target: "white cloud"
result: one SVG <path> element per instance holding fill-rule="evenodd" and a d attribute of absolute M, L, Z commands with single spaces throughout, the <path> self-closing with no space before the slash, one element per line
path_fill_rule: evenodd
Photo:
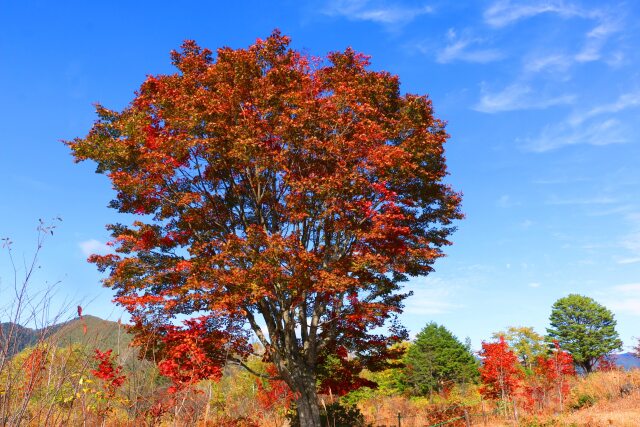
<path fill-rule="evenodd" d="M 515 206 L 519 206 L 521 203 L 518 202 L 513 200 L 509 195 L 501 195 L 496 202 L 496 206 L 503 209 L 510 208 Z"/>
<path fill-rule="evenodd" d="M 553 14 L 566 19 L 577 18 L 590 23 L 591 27 L 584 34 L 581 46 L 575 46 L 571 49 L 559 52 L 554 50 L 556 46 L 539 46 L 545 51 L 527 59 L 522 69 L 527 73 L 536 73 L 544 71 L 565 73 L 568 69 L 577 64 L 603 60 L 611 66 L 617 66 L 624 60 L 624 54 L 621 50 L 605 49 L 611 37 L 623 30 L 621 14 L 613 15 L 602 8 L 584 8 L 563 0 L 498 0 L 485 10 L 484 15 L 485 23 L 494 28 L 501 28 L 541 14 Z"/>
<path fill-rule="evenodd" d="M 640 106 L 640 91 L 636 91 L 628 93 L 619 96 L 617 100 L 611 103 L 605 104 L 591 108 L 591 109 L 581 114 L 575 114 L 571 116 L 569 120 L 571 124 L 575 126 L 580 125 L 588 119 L 600 115 L 617 113 L 624 110 Z"/>
<path fill-rule="evenodd" d="M 625 237 L 621 240 L 620 245 L 622 248 L 630 253 L 630 256 L 618 259 L 617 262 L 619 264 L 634 264 L 640 262 L 640 231 L 636 231 L 631 233 Z"/>
<path fill-rule="evenodd" d="M 94 254 L 103 255 L 110 253 L 112 250 L 112 248 L 105 244 L 95 239 L 91 239 L 89 240 L 83 241 L 78 244 L 83 254 L 87 257 Z"/>
<path fill-rule="evenodd" d="M 622 312 L 633 315 L 640 316 L 640 298 L 633 298 L 629 299 L 611 301 L 606 305 L 616 311 Z"/>
<path fill-rule="evenodd" d="M 640 283 L 631 283 L 629 284 L 625 284 L 613 286 L 608 293 L 609 297 L 606 301 L 606 305 L 613 310 L 633 315 L 640 316 Z"/>
<path fill-rule="evenodd" d="M 574 57 L 577 62 L 590 62 L 600 60 L 602 57 L 602 51 L 607 41 L 612 35 L 621 30 L 621 26 L 616 22 L 612 21 L 608 16 L 598 16 L 599 24 L 587 33 L 585 43 L 581 51 Z"/>
<path fill-rule="evenodd" d="M 627 124 L 613 115 L 628 109 L 640 107 L 640 91 L 634 91 L 620 96 L 613 102 L 596 106 L 580 112 L 575 112 L 559 123 L 546 126 L 538 137 L 527 141 L 527 147 L 530 151 L 539 152 L 545 152 L 569 145 L 584 144 L 598 146 L 630 142 L 633 133 Z"/>
<path fill-rule="evenodd" d="M 554 54 L 531 56 L 525 59 L 524 64 L 524 72 L 537 73 L 544 71 L 548 71 L 556 73 L 559 72 L 563 72 L 569 69 L 573 61 L 573 58 L 565 54 L 554 53 Z"/>
<path fill-rule="evenodd" d="M 403 6 L 395 2 L 391 2 L 364 0 L 333 0 L 329 4 L 323 13 L 332 16 L 342 16 L 348 19 L 358 21 L 368 21 L 376 23 L 390 25 L 395 24 L 400 25 L 409 23 L 419 16 L 432 13 L 433 9 L 429 6 L 425 5 L 418 7 Z"/>
<path fill-rule="evenodd" d="M 614 290 L 618 292 L 629 293 L 635 293 L 639 295 L 640 297 L 640 283 L 629 283 L 631 284 L 626 284 L 614 286 Z"/>
<path fill-rule="evenodd" d="M 574 6 L 563 1 L 521 1 L 499 0 L 491 5 L 484 13 L 484 19 L 487 24 L 494 27 L 503 27 L 514 23 L 520 20 L 530 18 L 545 13 L 552 13 L 557 14 L 563 17 L 582 16 L 586 13 Z"/>
<path fill-rule="evenodd" d="M 621 258 L 617 260 L 617 263 L 621 265 L 632 264 L 640 263 L 640 257 L 634 257 L 630 258 Z"/>
<path fill-rule="evenodd" d="M 593 217 L 599 217 L 613 215 L 617 216 L 629 212 L 629 210 L 633 209 L 633 205 L 626 205 L 621 205 L 615 206 L 599 209 L 593 209 L 586 214 Z"/>
<path fill-rule="evenodd" d="M 473 46 L 482 44 L 483 40 L 479 38 L 475 38 L 465 34 L 459 36 L 454 29 L 450 29 L 447 33 L 447 39 L 446 46 L 437 52 L 435 60 L 439 63 L 448 63 L 458 61 L 477 63 L 486 63 L 498 60 L 503 57 L 502 53 L 496 49 L 487 49 L 479 48 L 473 49 Z"/>
<path fill-rule="evenodd" d="M 534 90 L 530 85 L 521 83 L 514 83 L 497 92 L 490 92 L 484 90 L 480 100 L 474 108 L 477 111 L 488 113 L 495 113 L 508 111 L 532 109 L 544 109 L 552 106 L 569 104 L 574 101 L 575 96 L 568 94 L 553 96 L 547 96 L 543 93 Z"/>
<path fill-rule="evenodd" d="M 542 285 L 540 283 L 534 282 L 533 283 L 529 283 L 528 286 L 532 288 L 538 288 Z"/>
<path fill-rule="evenodd" d="M 531 151 L 540 153 L 554 150 L 562 147 L 571 145 L 584 144 L 596 146 L 603 146 L 613 144 L 625 143 L 629 141 L 627 126 L 618 120 L 614 118 L 610 119 L 594 121 L 586 126 L 574 126 L 565 121 L 558 124 L 546 126 L 537 138 L 528 141 L 526 148 Z"/>
<path fill-rule="evenodd" d="M 405 300 L 405 304 L 404 313 L 412 315 L 424 315 L 448 313 L 461 307 L 460 305 L 452 302 L 454 291 L 459 287 L 445 283 L 439 279 L 426 278 L 425 280 L 407 287 L 406 290 L 411 290 L 415 293 Z"/>
<path fill-rule="evenodd" d="M 551 205 L 593 205 L 612 204 L 617 202 L 617 200 L 613 198 L 604 196 L 597 197 L 581 198 L 561 198 L 554 196 L 547 200 L 544 204 Z"/>

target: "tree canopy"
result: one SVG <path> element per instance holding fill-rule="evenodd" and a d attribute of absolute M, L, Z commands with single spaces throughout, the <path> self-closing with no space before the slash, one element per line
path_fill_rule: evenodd
<path fill-rule="evenodd" d="M 530 371 L 533 367 L 534 362 L 538 356 L 544 356 L 548 350 L 548 346 L 543 336 L 539 334 L 531 327 L 522 327 L 510 326 L 506 331 L 494 333 L 492 339 L 499 340 L 502 336 L 511 349 L 514 351 L 523 367 Z"/>
<path fill-rule="evenodd" d="M 498 341 L 490 342 L 482 342 L 482 348 L 479 354 L 482 359 L 482 365 L 480 368 L 480 376 L 483 384 L 480 391 L 483 396 L 500 400 L 506 402 L 512 399 L 513 397 L 522 386 L 522 381 L 524 374 L 518 363 L 517 355 L 511 349 L 503 337 L 499 337 Z"/>
<path fill-rule="evenodd" d="M 474 381 L 478 375 L 478 363 L 468 347 L 463 344 L 445 327 L 432 322 L 428 324 L 416 337 L 415 342 L 409 346 L 405 357 L 407 381 L 416 393 L 420 395 L 425 395 L 442 390 L 447 385 L 465 383 Z"/>
<path fill-rule="evenodd" d="M 576 294 L 571 294 L 566 297 L 558 299 L 553 305 L 550 320 L 551 327 L 547 329 L 549 337 L 557 341 L 563 349 L 571 353 L 575 363 L 587 373 L 592 371 L 599 359 L 622 347 L 622 343 L 615 329 L 616 323 L 612 312 L 591 298 Z"/>
<path fill-rule="evenodd" d="M 290 48 L 290 39 L 276 32 L 246 49 L 220 48 L 215 55 L 190 40 L 171 56 L 177 73 L 147 77 L 129 106 L 119 112 L 97 106 L 98 119 L 86 137 L 67 142 L 77 161 L 94 160 L 99 173 L 107 174 L 118 196 L 110 204 L 120 212 L 139 216 L 132 224 L 110 224 L 116 254 L 91 257 L 101 270 L 110 272 L 104 283 L 116 291 L 116 301 L 131 313 L 139 344 L 145 343 L 185 384 L 186 376 L 215 377 L 232 356 L 240 360 L 250 352 L 249 335 L 256 335 L 281 377 L 298 396 L 301 425 L 318 425 L 316 370 L 328 355 L 337 355 L 347 364 L 347 354 L 359 361 L 355 365 L 372 369 L 388 360 L 388 346 L 407 337 L 395 319 L 406 296 L 399 285 L 410 276 L 429 274 L 453 230 L 452 221 L 460 218 L 460 196 L 442 181 L 447 174 L 443 146 L 448 137 L 427 96 L 400 93 L 399 78 L 386 72 L 368 70 L 369 58 L 350 49 L 317 60 Z M 189 372 L 179 368 L 188 358 Z M 186 319 L 182 326 L 175 325 L 177 319 Z"/>

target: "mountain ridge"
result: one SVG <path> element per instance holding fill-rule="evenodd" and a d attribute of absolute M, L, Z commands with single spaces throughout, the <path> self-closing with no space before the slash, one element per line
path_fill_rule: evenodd
<path fill-rule="evenodd" d="M 5 347 L 8 334 L 13 333 L 13 340 L 7 347 L 8 356 L 12 356 L 37 343 L 44 340 L 53 342 L 60 346 L 64 346 L 76 344 L 87 345 L 92 345 L 101 350 L 114 349 L 124 349 L 129 347 L 132 337 L 126 330 L 126 326 L 120 322 L 110 321 L 91 315 L 84 315 L 80 317 L 76 317 L 70 320 L 42 328 L 30 328 L 11 322 L 0 323 L 0 346 Z"/>

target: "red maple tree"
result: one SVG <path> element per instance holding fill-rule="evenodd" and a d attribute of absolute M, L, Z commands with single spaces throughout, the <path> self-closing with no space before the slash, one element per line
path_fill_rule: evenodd
<path fill-rule="evenodd" d="M 560 411 L 564 410 L 564 403 L 570 391 L 569 378 L 576 375 L 573 358 L 571 354 L 561 349 L 557 339 L 553 343 L 554 348 L 549 355 L 543 356 L 539 356 L 536 358 L 533 371 L 523 392 L 528 409 L 532 410 L 536 407 L 543 408 L 552 402 L 557 404 Z"/>
<path fill-rule="evenodd" d="M 513 399 L 521 387 L 524 374 L 519 364 L 517 355 L 510 349 L 510 347 L 501 335 L 498 342 L 482 342 L 482 349 L 479 354 L 482 359 L 482 364 L 480 368 L 480 375 L 482 384 L 480 391 L 483 396 L 494 399 L 498 399 L 504 402 L 508 402 Z"/>
<path fill-rule="evenodd" d="M 236 354 L 247 354 L 251 351 L 249 346 L 243 346 L 245 342 L 235 344 L 237 337 L 230 332 L 219 327 L 218 319 L 214 315 L 210 314 L 198 318 L 185 320 L 183 328 L 173 325 L 165 325 L 158 329 L 161 344 L 156 355 L 159 361 L 158 366 L 161 374 L 171 379 L 174 385 L 167 391 L 174 392 L 184 389 L 204 378 L 213 379 L 219 379 L 222 375 L 222 369 L 232 350 Z"/>
<path fill-rule="evenodd" d="M 110 179 L 118 195 L 110 206 L 140 218 L 131 225 L 111 225 L 115 254 L 91 257 L 101 270 L 111 272 L 105 283 L 117 291 L 116 301 L 131 312 L 139 342 L 163 352 L 166 366 L 188 364 L 175 338 L 206 346 L 201 360 L 219 367 L 228 360 L 246 355 L 249 329 L 264 346 L 280 377 L 295 393 L 302 426 L 319 424 L 316 381 L 322 357 L 344 346 L 362 366 L 382 366 L 388 346 L 405 338 L 407 333 L 394 321 L 406 296 L 399 285 L 410 276 L 428 274 L 453 229 L 451 222 L 460 217 L 460 196 L 442 181 L 447 174 L 443 146 L 448 137 L 440 120 L 434 118 L 431 102 L 426 96 L 400 94 L 398 78 L 386 72 L 368 70 L 369 58 L 350 49 L 329 54 L 326 59 L 311 58 L 289 47 L 290 40 L 277 31 L 246 49 L 221 48 L 216 55 L 188 40 L 179 52 L 171 53 L 176 74 L 147 77 L 131 104 L 120 113 L 98 106 L 99 119 L 85 138 L 68 142 L 77 161 L 92 159 Z M 185 322 L 178 336 L 171 326 L 176 319 L 204 314 L 216 319 L 206 328 L 207 339 L 194 342 L 187 331 L 201 326 Z M 203 377 L 218 376 L 219 370 L 185 367 Z M 186 368 L 172 366 L 170 372 L 183 372 Z"/>
<path fill-rule="evenodd" d="M 47 364 L 47 359 L 49 355 L 49 349 L 45 346 L 36 346 L 28 355 L 25 359 L 22 365 L 22 369 L 24 377 L 21 388 L 25 396 L 30 396 L 38 386 L 42 383 Z"/>

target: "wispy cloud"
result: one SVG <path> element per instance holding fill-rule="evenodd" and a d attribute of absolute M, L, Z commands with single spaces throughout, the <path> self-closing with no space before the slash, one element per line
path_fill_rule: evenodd
<path fill-rule="evenodd" d="M 636 231 L 631 233 L 626 236 L 621 240 L 620 245 L 623 249 L 627 251 L 628 255 L 617 260 L 617 264 L 633 264 L 640 263 L 640 231 Z"/>
<path fill-rule="evenodd" d="M 78 243 L 78 245 L 83 254 L 87 257 L 94 254 L 104 255 L 112 251 L 112 248 L 105 244 L 95 239 L 89 239 L 91 240 L 82 241 Z"/>
<path fill-rule="evenodd" d="M 604 104 L 579 112 L 575 112 L 560 122 L 545 126 L 539 136 L 527 141 L 526 148 L 535 152 L 546 152 L 570 145 L 583 144 L 598 146 L 630 142 L 632 133 L 629 123 L 613 115 L 628 109 L 640 107 L 640 90 L 619 96 L 614 102 Z"/>
<path fill-rule="evenodd" d="M 626 284 L 614 286 L 614 290 L 618 292 L 629 293 L 637 293 L 640 297 L 640 283 L 632 283 L 630 284 Z"/>
<path fill-rule="evenodd" d="M 599 22 L 592 30 L 587 33 L 584 45 L 581 51 L 574 57 L 577 62 L 590 62 L 600 60 L 603 56 L 602 52 L 605 45 L 610 37 L 621 30 L 621 23 L 612 20 L 609 16 L 598 13 L 596 16 Z"/>
<path fill-rule="evenodd" d="M 622 204 L 624 205 L 610 206 L 597 209 L 592 209 L 586 214 L 592 217 L 600 217 L 612 215 L 616 215 L 617 216 L 626 213 L 635 208 L 631 205 L 626 205 Z"/>
<path fill-rule="evenodd" d="M 528 83 L 514 83 L 497 92 L 490 92 L 484 89 L 480 101 L 474 106 L 474 110 L 486 113 L 495 113 L 508 111 L 532 109 L 544 109 L 552 106 L 569 104 L 574 101 L 575 96 L 570 94 L 566 94 L 555 96 L 549 96 L 534 90 Z"/>
<path fill-rule="evenodd" d="M 629 139 L 627 126 L 617 119 L 610 119 L 594 121 L 586 126 L 576 126 L 566 122 L 546 126 L 537 138 L 528 141 L 526 148 L 531 151 L 540 153 L 554 150 L 563 147 L 572 145 L 583 144 L 597 146 L 603 146 L 613 144 L 626 143 Z"/>
<path fill-rule="evenodd" d="M 553 178 L 536 179 L 531 182 L 534 184 L 546 185 L 569 184 L 588 182 L 591 181 L 591 178 L 576 176 L 567 175 L 565 176 L 561 176 Z"/>
<path fill-rule="evenodd" d="M 549 13 L 557 14 L 563 17 L 579 16 L 584 15 L 585 12 L 575 6 L 562 1 L 519 1 L 501 0 L 492 4 L 484 13 L 484 19 L 487 24 L 493 27 L 503 27 L 524 19 L 530 18 L 540 14 Z"/>
<path fill-rule="evenodd" d="M 335 0 L 330 2 L 323 12 L 327 15 L 334 16 L 341 16 L 353 21 L 368 21 L 381 24 L 392 25 L 401 25 L 409 23 L 419 16 L 431 13 L 433 12 L 433 8 L 425 4 L 417 7 L 398 4 L 397 2 L 374 1 L 368 0 Z"/>
<path fill-rule="evenodd" d="M 624 110 L 640 106 L 640 91 L 636 91 L 619 96 L 617 100 L 611 103 L 596 106 L 583 113 L 572 115 L 569 120 L 572 125 L 580 125 L 588 119 L 600 115 L 617 113 Z"/>
<path fill-rule="evenodd" d="M 605 303 L 608 307 L 616 311 L 622 312 L 633 315 L 640 316 L 640 283 L 631 283 L 629 284 L 625 284 L 613 286 L 608 293 L 609 296 L 606 298 Z"/>
<path fill-rule="evenodd" d="M 484 11 L 484 22 L 493 28 L 502 28 L 541 14 L 553 14 L 566 19 L 578 19 L 590 23 L 590 29 L 584 33 L 581 45 L 575 45 L 569 48 L 552 45 L 539 46 L 543 51 L 527 55 L 522 70 L 526 73 L 548 72 L 565 74 L 573 65 L 602 60 L 608 64 L 614 66 L 622 62 L 624 54 L 621 50 L 605 49 L 612 36 L 623 31 L 624 27 L 620 14 L 614 15 L 604 8 L 585 8 L 573 3 L 562 0 L 515 0 L 497 0 Z"/>
<path fill-rule="evenodd" d="M 547 71 L 555 73 L 564 72 L 569 69 L 573 62 L 573 59 L 569 55 L 557 53 L 552 54 L 532 55 L 525 58 L 523 67 L 525 72 L 530 73 L 537 73 Z"/>
<path fill-rule="evenodd" d="M 448 313 L 462 306 L 453 302 L 455 297 L 453 292 L 459 287 L 445 282 L 440 279 L 427 278 L 422 283 L 418 283 L 406 287 L 415 293 L 405 301 L 404 313 L 412 315 L 426 315 Z"/>
<path fill-rule="evenodd" d="M 446 43 L 445 47 L 437 52 L 436 57 L 436 61 L 443 64 L 457 61 L 477 63 L 489 63 L 500 59 L 504 56 L 499 50 L 491 48 L 485 48 L 477 47 L 485 43 L 482 38 L 473 37 L 464 33 L 460 35 L 453 29 L 449 29 L 446 36 Z"/>
<path fill-rule="evenodd" d="M 606 205 L 616 203 L 617 201 L 616 199 L 609 197 L 602 196 L 600 197 L 578 198 L 562 198 L 555 196 L 545 202 L 545 204 L 550 205 L 602 205 Z"/>
<path fill-rule="evenodd" d="M 508 195 L 503 195 L 496 201 L 496 206 L 503 209 L 510 208 L 516 206 L 517 206 L 521 203 L 516 202 Z"/>

